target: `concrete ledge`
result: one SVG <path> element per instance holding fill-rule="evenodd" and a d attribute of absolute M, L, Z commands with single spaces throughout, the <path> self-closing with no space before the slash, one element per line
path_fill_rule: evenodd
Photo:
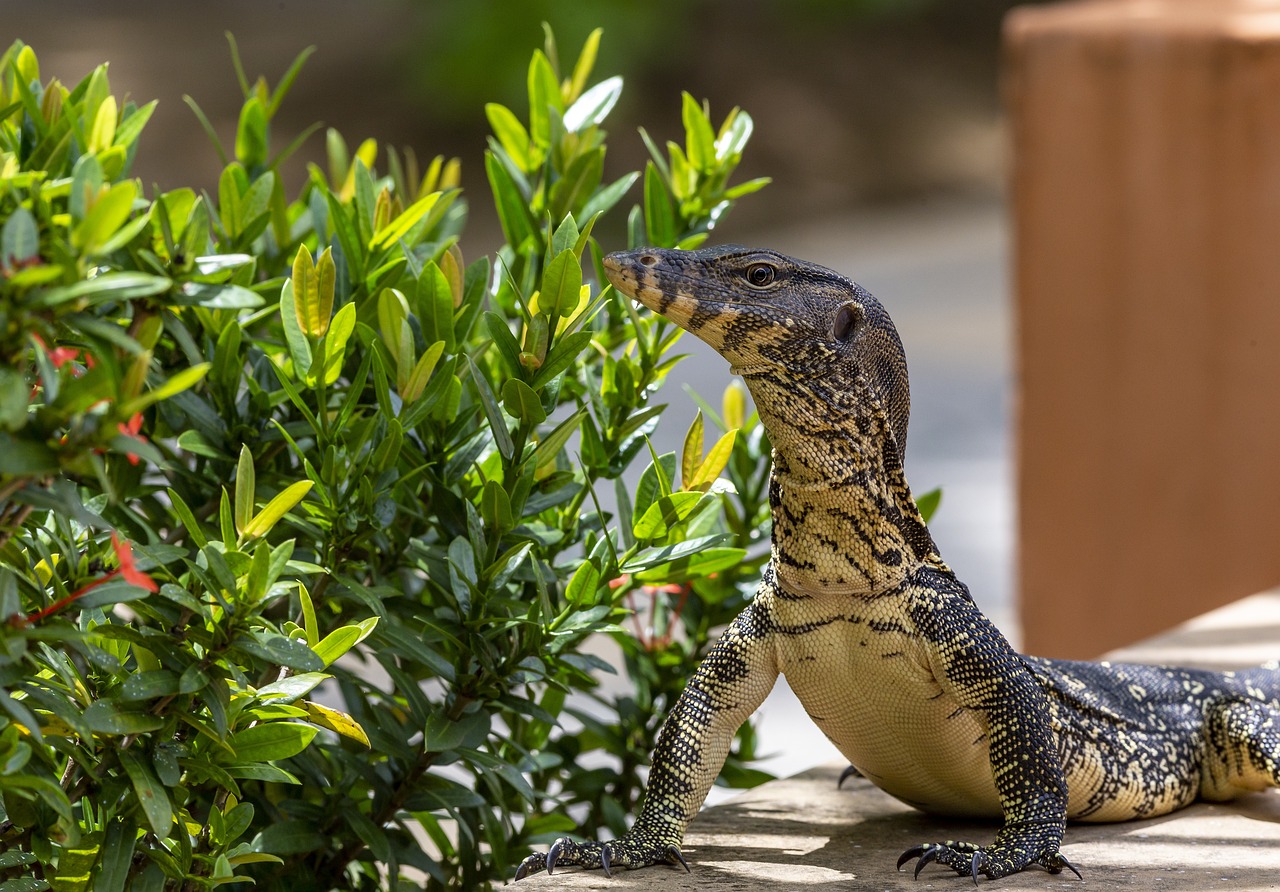
<path fill-rule="evenodd" d="M 764 890 L 836 886 L 855 889 L 962 889 L 969 885 L 950 871 L 930 864 L 914 882 L 908 869 L 900 874 L 893 869 L 900 852 L 915 844 L 954 838 L 988 842 L 999 825 L 927 816 L 900 803 L 860 778 L 835 789 L 841 765 L 833 764 L 761 786 L 719 806 L 705 809 L 691 825 L 683 848 L 693 872 L 663 865 L 606 877 L 600 872 L 565 868 L 550 878 L 543 874 L 522 881 L 531 891 L 540 889 L 679 890 L 707 889 Z M 1162 818 L 1121 824 L 1072 824 L 1068 829 L 1063 850 L 1084 873 L 1084 884 L 1071 875 L 1052 876 L 1037 870 L 999 880 L 999 890 L 1256 890 L 1280 888 L 1280 795 L 1270 790 L 1223 805 L 1198 804 Z M 1113 654 L 1118 659 L 1227 668 L 1251 665 L 1280 655 L 1280 591 L 1246 599 L 1201 617 L 1168 634 Z"/>

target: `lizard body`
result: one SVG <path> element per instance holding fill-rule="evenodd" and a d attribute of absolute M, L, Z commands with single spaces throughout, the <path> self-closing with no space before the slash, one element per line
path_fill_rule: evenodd
<path fill-rule="evenodd" d="M 1219 800 L 1280 783 L 1280 669 L 1222 673 L 1154 666 L 1050 660 L 1017 654 L 939 555 L 902 473 L 910 404 L 905 355 L 889 315 L 870 293 L 830 270 L 774 253 L 730 246 L 689 252 L 648 249 L 606 257 L 605 266 L 615 287 L 709 343 L 746 381 L 775 450 L 769 497 L 774 524 L 771 555 L 755 598 L 702 661 L 665 723 L 656 746 L 644 805 L 629 833 L 609 843 L 558 840 L 548 853 L 528 856 L 516 876 L 566 863 L 609 869 L 683 860 L 678 844 L 724 762 L 736 729 L 754 712 L 782 673 L 813 720 L 856 769 L 888 793 L 924 811 L 1005 819 L 992 844 L 951 841 L 922 844 L 906 851 L 899 863 L 936 861 L 965 875 L 998 878 L 1037 863 L 1052 873 L 1077 869 L 1058 851 L 1067 820 L 1117 821 L 1163 814 L 1202 798 Z"/>

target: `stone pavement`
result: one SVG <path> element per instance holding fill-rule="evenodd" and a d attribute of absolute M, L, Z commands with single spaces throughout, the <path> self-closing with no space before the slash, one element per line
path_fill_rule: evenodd
<path fill-rule="evenodd" d="M 662 890 L 666 892 L 697 889 L 770 890 L 833 887 L 861 890 L 955 890 L 969 887 L 968 881 L 936 866 L 926 866 L 918 880 L 893 868 L 899 853 L 914 844 L 951 838 L 986 840 L 993 835 L 996 824 L 932 817 L 908 808 L 859 778 L 835 789 L 841 765 L 835 762 L 749 791 L 722 805 L 703 810 L 691 827 L 683 847 L 693 873 L 665 865 L 606 877 L 600 872 L 565 868 L 552 877 L 541 875 L 521 881 L 532 892 L 555 889 Z M 1072 824 L 1062 849 L 1085 874 L 1083 883 L 1070 874 L 1051 876 L 1037 869 L 998 881 L 1001 892 L 1021 890 L 1258 890 L 1280 888 L 1280 792 L 1268 791 L 1221 805 L 1198 804 L 1162 818 L 1119 824 Z M 1224 668 L 1241 667 L 1280 656 L 1280 589 L 1246 599 L 1205 615 L 1167 634 L 1113 654 L 1118 659 Z"/>

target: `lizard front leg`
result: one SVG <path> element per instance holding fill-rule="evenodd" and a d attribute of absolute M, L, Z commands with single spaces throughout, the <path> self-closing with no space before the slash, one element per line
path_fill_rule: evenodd
<path fill-rule="evenodd" d="M 917 856 L 916 876 L 924 865 L 934 860 L 974 879 L 981 873 L 992 879 L 1018 872 L 1035 863 L 1056 874 L 1065 869 L 1080 874 L 1059 851 L 1066 821 L 1067 785 L 1051 725 L 1048 698 L 1026 665 L 994 625 L 974 606 L 964 586 L 947 573 L 930 569 L 920 573 L 921 595 L 911 612 L 942 686 L 966 709 L 973 711 L 985 726 L 992 772 L 1006 821 L 991 845 L 951 841 L 914 846 L 901 856 L 898 867 Z"/>
<path fill-rule="evenodd" d="M 767 608 L 757 601 L 738 616 L 701 663 L 661 728 L 652 759 L 644 804 L 633 827 L 620 838 L 609 842 L 557 840 L 546 854 L 536 853 L 525 858 L 516 871 L 516 880 L 545 868 L 550 873 L 557 865 L 571 864 L 608 871 L 613 867 L 638 868 L 661 862 L 679 862 L 687 867 L 679 848 L 686 828 L 703 803 L 726 758 L 737 730 L 762 703 L 779 676 Z"/>

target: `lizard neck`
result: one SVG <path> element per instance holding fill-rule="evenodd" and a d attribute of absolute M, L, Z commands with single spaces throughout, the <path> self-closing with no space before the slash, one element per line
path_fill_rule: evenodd
<path fill-rule="evenodd" d="M 896 448 L 881 418 L 832 412 L 827 406 L 796 399 L 793 387 L 786 402 L 755 399 L 774 448 L 774 463 L 769 487 L 773 522 L 772 558 L 781 587 L 797 596 L 871 595 L 897 587 L 920 563 L 941 563 L 906 481 Z M 785 411 L 770 412 L 769 406 L 785 406 Z M 819 405 L 817 412 L 806 407 Z"/>

